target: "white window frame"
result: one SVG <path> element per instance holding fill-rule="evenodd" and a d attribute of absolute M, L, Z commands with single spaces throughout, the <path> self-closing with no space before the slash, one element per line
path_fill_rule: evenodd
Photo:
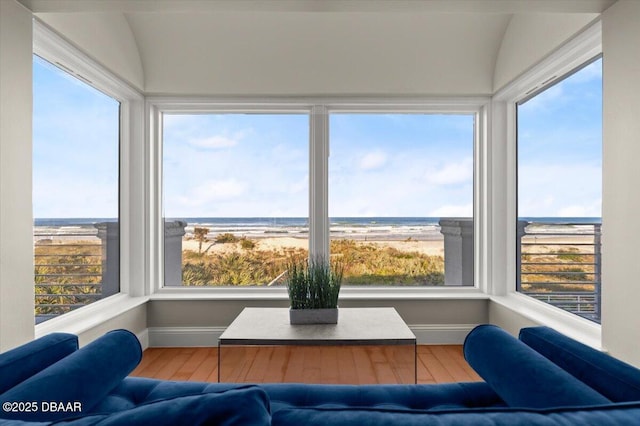
<path fill-rule="evenodd" d="M 144 99 L 143 95 L 72 45 L 36 18 L 33 25 L 33 53 L 39 56 L 105 94 L 120 102 L 119 189 L 120 255 L 120 293 L 95 302 L 49 320 L 35 326 L 35 338 L 57 331 L 79 334 L 99 325 L 109 318 L 119 315 L 148 301 L 146 289 L 148 281 L 145 265 L 145 184 L 144 168 L 138 166 L 146 163 L 144 145 Z"/>
<path fill-rule="evenodd" d="M 516 291 L 516 241 L 517 201 L 516 106 L 517 102 L 551 84 L 558 79 L 592 60 L 602 53 L 602 38 L 601 21 L 596 21 L 513 82 L 495 94 L 492 100 L 492 137 L 488 148 L 492 164 L 491 188 L 492 192 L 489 204 L 492 227 L 490 249 L 492 256 L 489 267 L 491 285 L 489 293 L 493 302 L 512 310 L 532 322 L 546 325 L 588 344 L 595 347 L 601 348 L 601 328 L 599 324 L 557 308 Z"/>
<path fill-rule="evenodd" d="M 328 187 L 329 119 L 330 113 L 425 113 L 472 114 L 475 120 L 474 141 L 474 225 L 475 238 L 474 263 L 475 287 L 344 287 L 341 291 L 340 299 L 386 299 L 487 299 L 487 223 L 486 219 L 487 169 L 486 145 L 489 99 L 485 97 L 440 99 L 418 98 L 331 98 L 327 97 L 297 98 L 273 97 L 252 99 L 238 98 L 152 97 L 147 99 L 147 112 L 151 154 L 151 183 L 152 203 L 150 207 L 151 281 L 153 285 L 152 300 L 173 299 L 287 300 L 288 296 L 285 288 L 263 287 L 238 288 L 194 287 L 164 287 L 164 270 L 162 200 L 162 117 L 164 113 L 307 113 L 310 118 L 309 159 L 310 163 L 309 212 L 309 253 L 326 254 L 329 249 Z"/>

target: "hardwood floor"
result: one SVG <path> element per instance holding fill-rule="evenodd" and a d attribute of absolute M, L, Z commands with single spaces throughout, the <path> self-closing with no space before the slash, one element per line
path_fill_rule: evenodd
<path fill-rule="evenodd" d="M 401 351 L 395 346 L 307 347 L 290 347 L 239 347 L 223 349 L 222 381 L 263 383 L 274 382 L 339 383 L 363 384 L 368 383 L 413 383 L 413 349 Z M 141 363 L 131 375 L 136 376 L 170 380 L 218 382 L 218 348 L 150 348 L 145 351 Z M 466 381 L 480 381 L 481 379 L 464 360 L 461 345 L 418 345 L 417 350 L 417 383 L 442 383 Z"/>

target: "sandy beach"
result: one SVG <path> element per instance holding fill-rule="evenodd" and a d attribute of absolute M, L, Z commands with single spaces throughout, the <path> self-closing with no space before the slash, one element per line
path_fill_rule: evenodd
<path fill-rule="evenodd" d="M 444 255 L 444 244 L 443 240 L 429 240 L 425 241 L 411 240 L 407 241 L 397 240 L 377 240 L 373 241 L 356 241 L 356 244 L 366 245 L 369 244 L 382 248 L 390 247 L 401 251 L 414 252 L 429 255 Z M 256 243 L 254 250 L 270 251 L 272 250 L 281 251 L 287 248 L 304 249 L 308 249 L 308 240 L 303 238 L 285 237 L 266 237 L 264 238 L 253 239 Z M 202 250 L 208 253 L 219 253 L 221 254 L 241 250 L 240 243 L 215 243 L 211 241 L 202 244 Z M 190 239 L 183 239 L 183 250 L 189 250 L 197 252 L 199 244 L 196 240 Z"/>
<path fill-rule="evenodd" d="M 523 247 L 523 252 L 537 253 L 550 252 L 573 247 L 582 253 L 593 253 L 593 236 L 581 236 L 561 237 L 555 236 L 553 237 L 524 238 L 523 243 L 535 243 L 535 245 Z M 401 240 L 395 239 L 391 240 L 377 239 L 375 240 L 354 240 L 357 245 L 373 245 L 379 248 L 393 248 L 401 251 L 412 252 L 428 255 L 444 256 L 444 239 L 418 240 L 413 239 Z M 305 238 L 287 237 L 264 237 L 251 239 L 256 243 L 254 250 L 270 251 L 272 250 L 281 251 L 288 248 L 301 249 L 307 250 L 309 241 Z M 239 243 L 216 243 L 211 240 L 202 244 L 202 250 L 208 253 L 218 253 L 222 254 L 242 250 Z M 184 239 L 182 244 L 183 250 L 189 250 L 197 252 L 199 243 L 192 239 Z"/>

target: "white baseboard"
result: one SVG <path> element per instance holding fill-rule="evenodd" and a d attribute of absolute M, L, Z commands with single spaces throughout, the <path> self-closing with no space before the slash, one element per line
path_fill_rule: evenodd
<path fill-rule="evenodd" d="M 224 331 L 226 327 L 149 327 L 146 336 L 146 347 L 141 338 L 141 342 L 143 348 L 150 347 L 212 347 L 217 346 L 219 337 Z M 416 336 L 418 344 L 462 344 L 468 333 L 474 328 L 476 324 L 419 324 L 408 326 Z"/>
<path fill-rule="evenodd" d="M 150 327 L 148 332 L 149 338 L 149 347 L 213 347 L 218 345 L 218 339 L 227 327 Z"/>

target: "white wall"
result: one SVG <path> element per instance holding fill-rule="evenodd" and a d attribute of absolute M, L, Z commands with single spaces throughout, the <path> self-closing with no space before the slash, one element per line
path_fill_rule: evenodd
<path fill-rule="evenodd" d="M 603 167 L 605 171 L 603 181 L 603 257 L 602 324 L 603 344 L 613 355 L 640 367 L 640 251 L 637 246 L 640 239 L 640 168 L 638 164 L 640 157 L 640 2 L 633 0 L 620 0 L 603 14 L 603 99 Z"/>
<path fill-rule="evenodd" d="M 139 90 L 144 90 L 144 73 L 136 42 L 128 23 L 123 14 L 119 13 L 76 13 L 72 14 L 54 13 L 45 13 L 35 15 L 94 59 Z"/>
<path fill-rule="evenodd" d="M 0 5 L 0 352 L 9 349 L 32 339 L 34 332 L 34 304 L 31 184 L 32 122 L 32 14 L 13 0 L 1 0 Z"/>
<path fill-rule="evenodd" d="M 149 328 L 151 345 L 170 346 L 174 345 L 197 346 L 206 343 L 215 344 L 218 333 L 229 325 L 244 307 L 288 307 L 289 303 L 286 296 L 279 300 L 152 300 L 148 303 L 147 322 Z M 341 308 L 360 307 L 394 307 L 403 319 L 412 329 L 416 335 L 419 344 L 462 344 L 467 333 L 476 325 L 489 322 L 488 305 L 489 301 L 485 299 L 460 300 L 440 298 L 427 300 L 381 299 L 352 299 L 342 298 L 339 303 Z"/>
<path fill-rule="evenodd" d="M 504 329 L 514 336 L 518 336 L 520 329 L 526 327 L 540 326 L 541 324 L 530 319 L 508 307 L 490 300 L 489 305 L 489 323 L 497 325 Z"/>
<path fill-rule="evenodd" d="M 110 331 L 116 329 L 126 329 L 137 335 L 144 349 L 148 346 L 146 334 L 147 326 L 147 304 L 143 304 L 114 317 L 101 322 L 98 326 L 90 328 L 78 333 L 79 343 L 83 346 Z"/>
<path fill-rule="evenodd" d="M 577 33 L 599 15 L 587 13 L 585 14 L 514 14 L 505 32 L 495 65 L 493 88 L 495 93 L 542 59 L 565 42 L 569 38 Z"/>

